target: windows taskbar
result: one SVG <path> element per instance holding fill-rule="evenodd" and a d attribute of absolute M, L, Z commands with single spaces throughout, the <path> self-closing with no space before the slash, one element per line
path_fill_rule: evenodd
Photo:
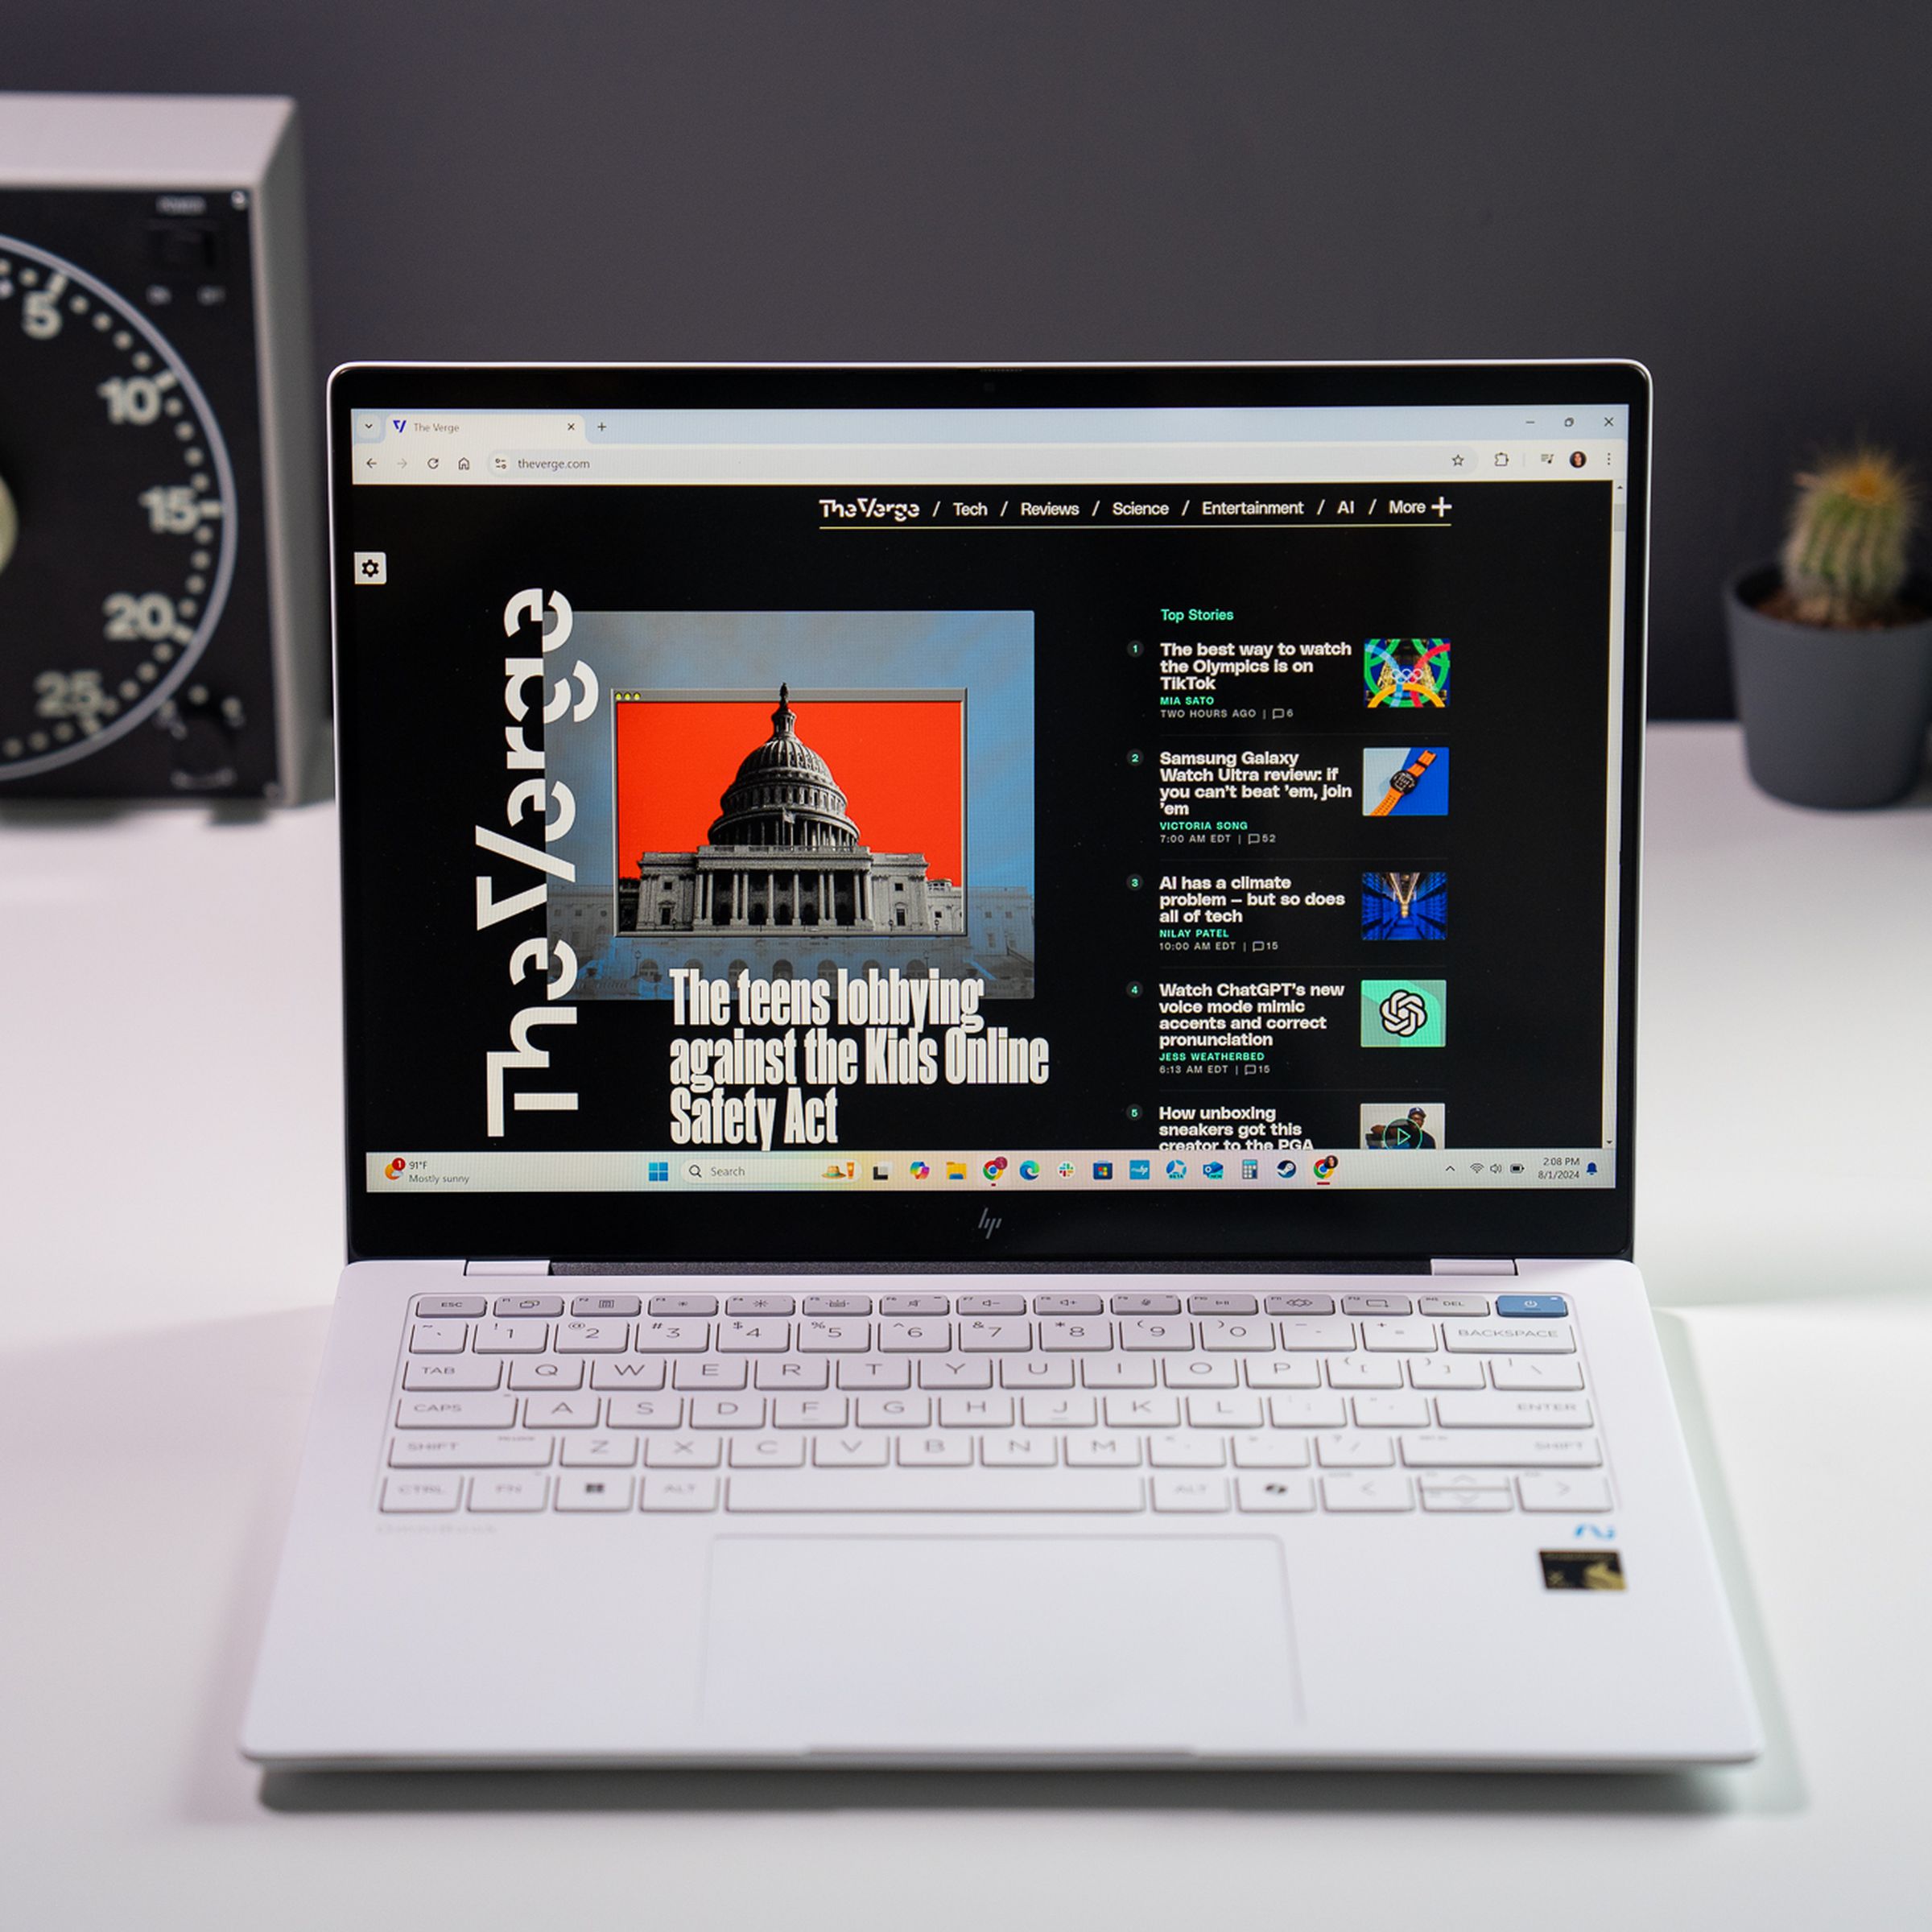
<path fill-rule="evenodd" d="M 1439 1149 L 1400 1146 L 1350 1149 L 1220 1149 L 1021 1153 L 994 1150 L 912 1154 L 839 1150 L 600 1151 L 423 1151 L 386 1149 L 365 1153 L 365 1184 L 369 1192 L 514 1192 L 889 1190 L 895 1193 L 1121 1188 L 1304 1188 L 1614 1187 L 1615 1151 L 1604 1148 Z"/>

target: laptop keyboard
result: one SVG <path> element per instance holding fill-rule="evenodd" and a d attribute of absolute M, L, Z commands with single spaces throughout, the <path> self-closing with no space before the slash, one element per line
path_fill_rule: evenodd
<path fill-rule="evenodd" d="M 1557 1295 L 1468 1293 L 1030 1293 L 436 1295 L 416 1297 L 402 1340 L 378 1507 L 386 1513 L 1589 1513 L 1612 1505 L 1571 1309 Z"/>

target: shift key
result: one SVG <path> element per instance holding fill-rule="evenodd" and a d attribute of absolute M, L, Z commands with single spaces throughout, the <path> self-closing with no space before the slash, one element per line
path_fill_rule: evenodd
<path fill-rule="evenodd" d="M 388 1458 L 390 1468 L 403 1468 L 543 1467 L 551 1461 L 552 1442 L 548 1434 L 508 1433 L 493 1435 L 452 1434 L 447 1435 L 409 1435 L 393 1438 Z"/>

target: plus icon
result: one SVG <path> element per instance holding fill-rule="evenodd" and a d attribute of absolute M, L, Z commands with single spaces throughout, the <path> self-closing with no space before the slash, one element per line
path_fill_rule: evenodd
<path fill-rule="evenodd" d="M 1447 499 L 1439 496 L 1438 500 L 1430 506 L 1440 518 L 1447 514 L 1451 507 Z"/>

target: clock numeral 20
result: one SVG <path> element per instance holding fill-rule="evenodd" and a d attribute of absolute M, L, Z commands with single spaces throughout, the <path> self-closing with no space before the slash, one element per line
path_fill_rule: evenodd
<path fill-rule="evenodd" d="M 197 491 L 191 485 L 154 486 L 141 493 L 137 501 L 148 513 L 151 532 L 160 534 L 187 534 L 196 528 L 202 515 Z"/>
<path fill-rule="evenodd" d="M 124 592 L 112 593 L 104 601 L 103 609 L 108 617 L 104 635 L 112 641 L 159 640 L 171 637 L 177 624 L 174 601 L 163 593 L 155 592 L 138 596 Z"/>

